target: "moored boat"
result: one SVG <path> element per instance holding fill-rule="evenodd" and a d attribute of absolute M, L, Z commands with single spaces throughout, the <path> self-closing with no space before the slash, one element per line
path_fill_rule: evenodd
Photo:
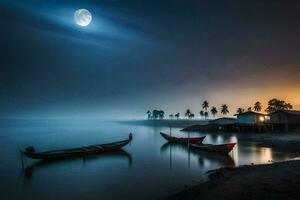
<path fill-rule="evenodd" d="M 227 154 L 232 151 L 236 143 L 228 143 L 226 144 L 219 144 L 215 145 L 211 144 L 191 144 L 191 146 L 190 147 L 197 150 L 213 152 L 223 154 Z"/>
<path fill-rule="evenodd" d="M 36 152 L 33 147 L 28 147 L 24 150 L 20 150 L 20 152 L 30 158 L 37 159 L 45 159 L 43 160 L 50 159 L 58 159 L 71 157 L 75 157 L 89 155 L 98 154 L 102 153 L 118 151 L 119 150 L 126 145 L 132 140 L 132 134 L 130 133 L 128 139 L 111 143 L 94 145 L 68 149 L 57 150 L 40 152 Z"/>
<path fill-rule="evenodd" d="M 167 141 L 177 143 L 186 143 L 186 144 L 190 142 L 191 143 L 202 143 L 202 142 L 205 138 L 206 136 L 199 137 L 185 138 L 187 137 L 183 138 L 180 138 L 172 136 L 169 135 L 162 132 L 160 132 L 161 136 L 165 138 Z"/>

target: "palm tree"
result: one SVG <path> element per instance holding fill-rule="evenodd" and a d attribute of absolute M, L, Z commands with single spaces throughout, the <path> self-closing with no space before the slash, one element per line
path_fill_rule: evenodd
<path fill-rule="evenodd" d="M 157 110 L 153 110 L 152 113 L 152 117 L 153 119 L 157 119 L 159 116 L 159 111 Z"/>
<path fill-rule="evenodd" d="M 283 100 L 279 100 L 275 98 L 268 101 L 268 106 L 266 110 L 265 111 L 269 113 L 276 112 L 274 111 L 281 110 L 289 110 L 293 108 L 293 106 L 289 103 L 287 103 Z"/>
<path fill-rule="evenodd" d="M 189 117 L 189 116 L 191 113 L 190 109 L 187 109 L 185 113 L 185 116 L 188 117 Z"/>
<path fill-rule="evenodd" d="M 290 110 L 294 108 L 293 107 L 290 103 L 285 103 L 284 107 L 286 110 Z"/>
<path fill-rule="evenodd" d="M 180 116 L 180 113 L 176 113 L 178 114 L 175 114 L 176 119 L 178 120 Z"/>
<path fill-rule="evenodd" d="M 237 110 L 237 114 L 241 114 L 245 112 L 246 111 L 242 108 L 238 108 Z"/>
<path fill-rule="evenodd" d="M 221 107 L 221 112 L 223 115 L 227 115 L 229 113 L 228 106 L 227 104 L 223 104 Z"/>
<path fill-rule="evenodd" d="M 252 111 L 252 107 L 248 107 L 247 111 Z"/>
<path fill-rule="evenodd" d="M 209 106 L 209 104 L 207 100 L 205 100 L 204 102 L 203 100 L 202 107 L 205 111 L 207 111 L 207 110 Z"/>
<path fill-rule="evenodd" d="M 209 114 L 208 113 L 206 110 L 204 113 L 205 121 L 207 119 Z"/>
<path fill-rule="evenodd" d="M 147 111 L 148 119 L 152 118 L 151 117 L 151 113 L 152 114 L 150 110 Z"/>
<path fill-rule="evenodd" d="M 216 107 L 213 106 L 210 111 L 211 111 L 211 113 L 213 116 L 214 118 L 215 116 L 218 112 Z"/>
<path fill-rule="evenodd" d="M 190 119 L 194 118 L 194 114 L 192 112 L 189 116 L 189 120 Z"/>
<path fill-rule="evenodd" d="M 169 115 L 170 119 L 173 119 L 174 116 L 175 115 L 171 114 Z"/>
<path fill-rule="evenodd" d="M 260 102 L 258 100 L 254 105 L 254 110 L 258 112 L 260 112 L 262 110 L 262 106 Z"/>
<path fill-rule="evenodd" d="M 204 117 L 204 111 L 202 109 L 199 114 L 200 114 L 201 117 Z"/>
<path fill-rule="evenodd" d="M 164 117 L 165 112 L 163 110 L 159 110 L 161 111 L 158 111 L 158 115 L 159 119 L 163 119 Z"/>

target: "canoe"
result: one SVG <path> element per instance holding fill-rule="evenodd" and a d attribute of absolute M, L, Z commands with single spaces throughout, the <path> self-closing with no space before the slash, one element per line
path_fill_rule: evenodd
<path fill-rule="evenodd" d="M 172 136 L 169 135 L 162 132 L 160 132 L 161 136 L 164 137 L 167 141 L 177 143 L 186 143 L 186 144 L 190 142 L 191 143 L 202 143 L 202 142 L 205 138 L 207 136 L 198 137 L 188 138 L 184 137 L 186 138 L 180 138 Z"/>
<path fill-rule="evenodd" d="M 73 157 L 77 157 L 81 156 L 97 154 L 111 152 L 117 151 L 119 150 L 126 145 L 132 140 L 132 135 L 130 132 L 129 137 L 129 139 L 115 142 L 111 143 L 94 145 L 88 146 L 84 146 L 77 148 L 66 149 L 50 151 L 38 152 L 35 151 L 33 147 L 28 147 L 24 150 L 20 150 L 20 152 L 30 158 L 37 159 L 45 159 L 43 160 L 52 159 L 59 159 Z"/>
<path fill-rule="evenodd" d="M 229 143 L 225 144 L 220 144 L 216 145 L 210 144 L 191 144 L 191 146 L 190 147 L 196 150 L 206 151 L 218 153 L 225 154 L 227 154 L 232 151 L 236 143 Z"/>

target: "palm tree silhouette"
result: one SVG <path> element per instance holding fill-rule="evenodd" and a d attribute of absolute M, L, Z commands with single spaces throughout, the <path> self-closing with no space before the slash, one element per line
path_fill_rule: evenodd
<path fill-rule="evenodd" d="M 290 110 L 294 107 L 289 103 L 287 103 L 283 100 L 279 100 L 275 98 L 268 101 L 268 106 L 266 110 L 265 111 L 269 113 L 276 112 L 274 111 L 281 110 Z"/>
<path fill-rule="evenodd" d="M 252 111 L 252 107 L 248 107 L 247 111 Z"/>
<path fill-rule="evenodd" d="M 242 114 L 245 110 L 242 108 L 238 108 L 236 112 L 238 113 L 236 114 Z"/>
<path fill-rule="evenodd" d="M 190 119 L 194 118 L 194 114 L 192 113 L 190 113 L 188 117 L 190 118 L 188 119 Z"/>
<path fill-rule="evenodd" d="M 207 110 L 209 106 L 209 104 L 207 100 L 205 100 L 204 102 L 203 100 L 202 107 L 205 111 L 207 111 Z"/>
<path fill-rule="evenodd" d="M 207 119 L 209 114 L 208 113 L 206 110 L 204 113 L 205 121 Z"/>
<path fill-rule="evenodd" d="M 180 116 L 180 113 L 176 113 L 178 114 L 175 114 L 176 119 L 178 120 Z"/>
<path fill-rule="evenodd" d="M 254 105 L 254 110 L 258 112 L 260 112 L 262 110 L 262 106 L 260 102 L 258 100 Z"/>
<path fill-rule="evenodd" d="M 223 115 L 227 115 L 229 113 L 228 106 L 227 104 L 223 104 L 221 107 L 221 112 Z"/>
<path fill-rule="evenodd" d="M 170 119 L 173 119 L 174 116 L 175 115 L 171 114 L 169 115 Z"/>
<path fill-rule="evenodd" d="M 157 110 L 153 110 L 152 113 L 152 117 L 153 119 L 157 119 L 159 116 L 159 111 Z"/>
<path fill-rule="evenodd" d="M 165 112 L 163 110 L 159 110 L 161 111 L 158 111 L 158 115 L 159 119 L 163 119 L 164 117 Z"/>
<path fill-rule="evenodd" d="M 204 111 L 202 109 L 199 113 L 201 117 L 204 117 Z"/>
<path fill-rule="evenodd" d="M 213 106 L 210 111 L 211 111 L 211 113 L 213 116 L 214 118 L 215 116 L 218 112 L 216 107 Z"/>
<path fill-rule="evenodd" d="M 151 117 L 151 111 L 149 110 L 147 111 L 148 119 L 152 118 Z"/>
<path fill-rule="evenodd" d="M 290 103 L 285 103 L 284 107 L 286 110 L 290 110 L 294 108 L 293 107 Z"/>
<path fill-rule="evenodd" d="M 189 117 L 189 116 L 191 113 L 190 109 L 187 109 L 185 113 L 185 116 L 188 117 Z"/>

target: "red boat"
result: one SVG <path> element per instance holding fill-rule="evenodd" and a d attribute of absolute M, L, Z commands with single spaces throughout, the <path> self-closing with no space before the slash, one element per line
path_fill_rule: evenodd
<path fill-rule="evenodd" d="M 213 152 L 223 154 L 227 154 L 232 151 L 236 143 L 228 143 L 226 144 L 220 144 L 216 145 L 210 144 L 191 144 L 191 148 L 198 150 L 205 151 Z"/>
<path fill-rule="evenodd" d="M 161 136 L 165 138 L 167 141 L 177 143 L 186 143 L 186 144 L 190 142 L 191 143 L 202 143 L 202 142 L 205 138 L 206 136 L 199 137 L 187 138 L 180 138 L 172 136 L 169 135 L 164 133 L 160 132 Z"/>

